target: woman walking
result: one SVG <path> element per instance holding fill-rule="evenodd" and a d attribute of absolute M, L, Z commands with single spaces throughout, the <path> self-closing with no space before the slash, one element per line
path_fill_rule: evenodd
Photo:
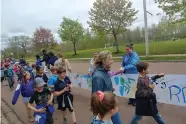
<path fill-rule="evenodd" d="M 140 60 L 140 59 L 138 55 L 133 49 L 133 44 L 128 44 L 128 46 L 127 44 L 125 48 L 126 52 L 126 53 L 123 57 L 123 58 L 120 70 L 125 74 L 138 74 L 137 67 L 136 69 L 136 65 Z M 136 103 L 134 98 L 129 98 L 129 100 L 128 104 L 132 104 L 134 107 Z"/>

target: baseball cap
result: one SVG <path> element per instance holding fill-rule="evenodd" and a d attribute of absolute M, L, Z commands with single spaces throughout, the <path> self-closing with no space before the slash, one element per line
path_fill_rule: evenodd
<path fill-rule="evenodd" d="M 46 84 L 42 78 L 38 77 L 36 78 L 35 79 L 35 83 L 36 87 L 41 87 L 45 85 Z"/>

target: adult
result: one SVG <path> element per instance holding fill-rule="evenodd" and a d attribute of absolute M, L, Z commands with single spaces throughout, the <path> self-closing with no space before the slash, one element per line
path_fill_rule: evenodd
<path fill-rule="evenodd" d="M 98 55 L 98 52 L 94 52 L 93 57 L 90 61 L 90 67 L 88 71 L 88 75 L 92 75 L 93 71 L 94 73 L 94 67 L 95 69 L 94 63 Z"/>
<path fill-rule="evenodd" d="M 123 57 L 123 58 L 120 70 L 125 74 L 138 74 L 137 67 L 136 69 L 136 65 L 140 60 L 140 59 L 138 55 L 133 49 L 133 44 L 129 44 L 125 46 L 125 49 L 126 53 Z M 131 105 L 135 106 L 136 100 L 133 98 L 129 98 L 129 100 L 128 104 L 133 104 Z"/>
<path fill-rule="evenodd" d="M 42 49 L 43 59 L 41 62 L 45 62 L 44 72 L 46 72 L 49 59 L 49 57 L 47 51 L 44 49 L 43 51 Z"/>
<path fill-rule="evenodd" d="M 23 57 L 22 55 L 19 61 L 19 63 L 21 66 L 25 66 L 26 64 L 26 62 L 24 58 Z"/>
<path fill-rule="evenodd" d="M 50 67 L 50 65 L 54 66 L 55 61 L 59 59 L 54 55 L 54 53 L 52 51 L 48 53 L 49 57 L 50 58 L 48 62 L 48 66 Z"/>
<path fill-rule="evenodd" d="M 103 51 L 99 53 L 95 62 L 95 70 L 92 76 L 93 76 L 92 81 L 92 94 L 98 91 L 99 91 L 106 92 L 104 91 L 112 92 L 114 91 L 111 79 L 108 73 L 110 70 L 111 66 L 113 63 L 112 56 L 110 52 L 108 51 Z M 117 113 L 111 117 L 111 119 L 113 123 L 114 124 L 122 124 L 120 117 L 120 115 L 117 111 Z"/>
<path fill-rule="evenodd" d="M 61 52 L 58 56 L 59 56 L 59 58 L 56 62 L 55 60 L 54 66 L 58 67 L 57 68 L 61 67 L 65 69 L 66 69 L 67 75 L 68 75 L 70 71 L 71 74 L 72 71 L 71 66 L 68 60 L 66 59 L 65 58 Z"/>

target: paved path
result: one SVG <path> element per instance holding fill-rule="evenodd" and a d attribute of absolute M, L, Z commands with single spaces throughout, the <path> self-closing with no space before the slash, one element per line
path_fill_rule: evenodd
<path fill-rule="evenodd" d="M 90 91 L 82 89 L 77 88 L 73 88 L 72 92 L 73 92 L 75 100 L 74 101 L 77 120 L 78 124 L 90 124 L 90 123 L 92 116 L 91 111 L 90 113 L 89 109 Z M 158 105 L 160 112 L 165 120 L 167 124 L 185 124 L 186 116 L 186 107 L 182 107 L 164 104 L 158 104 Z M 186 63 L 150 63 L 151 68 L 149 70 L 153 73 L 163 72 L 171 74 L 186 74 Z M 25 124 L 29 124 L 27 121 L 26 110 L 25 112 L 25 107 L 23 104 L 21 96 L 17 103 L 15 106 L 11 105 L 11 100 L 13 93 L 14 92 L 10 92 L 7 86 L 3 86 L 5 85 L 5 82 L 2 86 L 2 97 L 10 106 L 17 114 L 22 120 Z M 123 98 L 119 98 L 120 108 L 121 117 L 124 124 L 129 124 L 130 121 L 134 113 L 134 107 L 130 106 L 127 105 L 127 99 Z M 86 73 L 89 65 L 88 63 L 71 63 L 73 70 L 73 72 L 82 73 Z M 54 116 L 55 122 L 55 124 L 62 124 L 62 115 L 60 111 L 56 111 Z M 155 124 L 155 121 L 150 117 L 144 117 L 140 123 L 141 124 Z M 115 63 L 112 69 L 118 69 L 120 64 L 121 63 Z M 69 124 L 72 124 L 71 119 L 69 114 L 68 116 Z"/>

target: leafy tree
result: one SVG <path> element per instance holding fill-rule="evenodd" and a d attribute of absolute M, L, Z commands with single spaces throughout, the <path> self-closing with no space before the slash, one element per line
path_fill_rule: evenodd
<path fill-rule="evenodd" d="M 15 47 L 17 48 L 19 46 L 23 49 L 24 55 L 26 55 L 28 47 L 31 45 L 31 38 L 28 36 L 21 35 L 19 36 L 14 36 L 8 39 L 12 48 Z"/>
<path fill-rule="evenodd" d="M 169 18 L 175 22 L 182 22 L 180 23 L 186 24 L 186 0 L 155 0 L 156 3 L 159 3 L 159 7 L 163 9 L 163 10 L 166 14 L 167 16 L 168 14 Z"/>
<path fill-rule="evenodd" d="M 76 43 L 82 39 L 83 39 L 84 30 L 82 24 L 77 21 L 79 20 L 73 20 L 69 18 L 63 17 L 63 20 L 61 24 L 60 25 L 60 29 L 59 27 L 58 33 L 62 41 L 68 42 L 72 42 L 74 49 L 74 55 L 77 55 L 76 50 Z"/>
<path fill-rule="evenodd" d="M 54 37 L 50 29 L 45 28 L 41 27 L 40 27 L 36 29 L 33 35 L 33 41 L 32 39 L 34 46 L 35 44 L 36 48 L 43 48 L 48 49 L 46 48 L 52 47 L 52 45 L 56 43 L 54 39 Z"/>
<path fill-rule="evenodd" d="M 130 1 L 126 0 L 96 0 L 93 5 L 93 7 L 89 12 L 90 18 L 90 22 L 88 22 L 91 28 L 96 31 L 104 31 L 107 33 L 112 33 L 114 37 L 116 48 L 116 53 L 120 52 L 119 51 L 117 36 L 117 35 L 122 33 L 125 32 L 127 27 L 131 25 L 131 24 L 136 18 L 135 16 L 137 12 L 136 10 L 132 8 L 132 4 Z"/>

